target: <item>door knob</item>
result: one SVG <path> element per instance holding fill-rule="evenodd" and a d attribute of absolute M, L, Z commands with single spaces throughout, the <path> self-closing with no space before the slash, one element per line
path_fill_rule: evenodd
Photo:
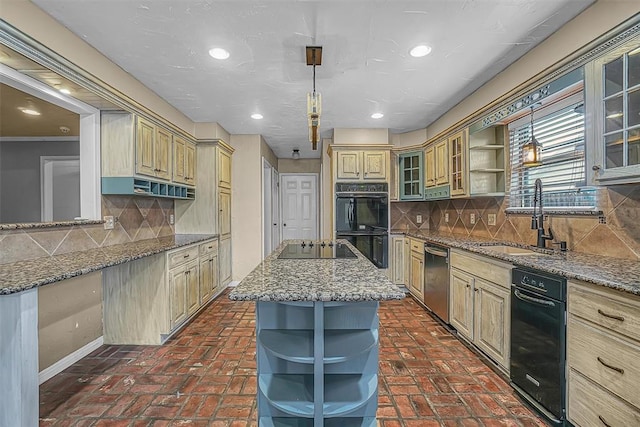
<path fill-rule="evenodd" d="M 285 223 L 282 225 L 286 227 L 286 223 Z"/>

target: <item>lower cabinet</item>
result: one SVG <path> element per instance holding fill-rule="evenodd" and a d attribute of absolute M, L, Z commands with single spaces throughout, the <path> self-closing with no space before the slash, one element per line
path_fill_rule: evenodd
<path fill-rule="evenodd" d="M 451 250 L 450 287 L 450 323 L 460 334 L 472 343 L 506 371 L 509 369 L 510 333 L 510 295 L 511 265 L 499 261 L 458 250 Z"/>
<path fill-rule="evenodd" d="M 568 367 L 567 418 L 575 427 L 606 426 L 640 426 L 640 395 L 637 391 L 637 385 L 640 381 L 640 299 L 636 296 L 626 293 L 575 281 L 569 281 L 567 300 L 568 311 L 567 334 L 567 363 Z"/>
<path fill-rule="evenodd" d="M 231 281 L 232 268 L 231 247 L 231 236 L 225 238 L 221 238 L 219 244 L 219 284 L 224 287 L 228 285 Z"/>
<path fill-rule="evenodd" d="M 103 305 L 104 340 L 105 344 L 161 344 L 214 296 L 222 290 L 217 285 L 217 239 L 206 241 L 104 269 L 102 283 L 104 300 Z"/>
<path fill-rule="evenodd" d="M 390 250 L 391 252 L 390 261 L 390 280 L 397 285 L 402 285 L 406 284 L 405 279 L 404 256 L 404 250 L 405 238 L 401 235 L 390 235 L 391 243 Z"/>
<path fill-rule="evenodd" d="M 424 279 L 424 242 L 421 240 L 411 238 L 409 239 L 410 245 L 410 260 L 408 288 L 411 294 L 420 301 L 423 301 L 424 297 L 423 285 Z"/>

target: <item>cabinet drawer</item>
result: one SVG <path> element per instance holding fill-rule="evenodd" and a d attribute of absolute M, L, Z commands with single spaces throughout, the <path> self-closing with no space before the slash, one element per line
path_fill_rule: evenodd
<path fill-rule="evenodd" d="M 206 242 L 200 244 L 199 247 L 199 252 L 200 256 L 203 256 L 209 254 L 217 254 L 218 250 L 218 244 L 217 240 L 214 240 Z"/>
<path fill-rule="evenodd" d="M 597 385 L 574 370 L 569 370 L 568 404 L 568 419 L 577 427 L 603 426 L 607 425 L 612 427 L 621 426 L 640 426 L 640 412 L 635 408 L 620 399 Z"/>
<path fill-rule="evenodd" d="M 168 258 L 168 268 L 171 269 L 184 263 L 198 258 L 198 245 L 193 245 L 175 251 L 169 252 L 167 256 Z"/>
<path fill-rule="evenodd" d="M 640 366 L 637 362 L 640 355 L 640 347 L 617 337 L 608 331 L 592 325 L 570 316 L 567 329 L 568 340 L 567 351 L 567 359 L 569 367 L 578 371 L 618 396 L 636 406 L 640 406 L 640 395 L 637 391 L 637 386 L 640 382 Z"/>
<path fill-rule="evenodd" d="M 511 283 L 511 265 L 499 262 L 488 258 L 456 251 L 451 251 L 451 266 L 469 273 L 506 288 L 510 289 Z"/>
<path fill-rule="evenodd" d="M 423 252 L 424 250 L 424 242 L 420 240 L 410 239 L 410 242 L 411 250 L 415 252 Z"/>
<path fill-rule="evenodd" d="M 596 290 L 570 282 L 568 290 L 568 308 L 569 312 L 601 326 L 640 341 L 640 300 L 631 295 L 609 292 L 602 290 Z"/>

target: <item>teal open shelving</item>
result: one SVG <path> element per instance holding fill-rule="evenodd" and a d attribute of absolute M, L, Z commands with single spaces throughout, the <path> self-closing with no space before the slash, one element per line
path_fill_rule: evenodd
<path fill-rule="evenodd" d="M 178 199 L 195 199 L 195 188 L 171 183 L 135 177 L 102 177 L 101 183 L 102 187 L 102 194 L 107 195 L 132 195 Z"/>
<path fill-rule="evenodd" d="M 367 427 L 376 425 L 378 374 L 378 350 L 379 342 L 378 319 L 378 302 L 260 302 L 256 304 L 257 316 L 258 414 L 260 427 L 328 427 Z"/>

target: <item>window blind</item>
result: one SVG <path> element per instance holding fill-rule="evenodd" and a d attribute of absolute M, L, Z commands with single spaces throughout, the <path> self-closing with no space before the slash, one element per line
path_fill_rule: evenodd
<path fill-rule="evenodd" d="M 596 207 L 596 188 L 586 186 L 585 167 L 585 124 L 583 103 L 579 102 L 534 120 L 534 135 L 542 146 L 541 154 L 543 165 L 527 169 L 522 166 L 522 146 L 531 140 L 531 126 L 522 124 L 509 130 L 510 138 L 511 181 L 509 196 L 509 207 L 514 208 L 533 208 L 534 183 L 539 177 L 543 184 L 543 202 L 545 207 L 591 209 Z"/>

